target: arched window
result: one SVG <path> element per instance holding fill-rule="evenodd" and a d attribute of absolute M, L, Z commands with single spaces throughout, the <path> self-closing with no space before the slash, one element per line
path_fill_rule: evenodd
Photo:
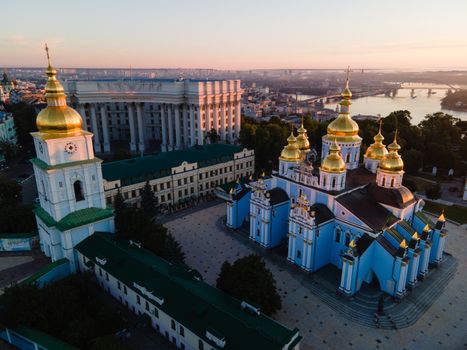
<path fill-rule="evenodd" d="M 335 242 L 340 243 L 341 232 L 340 228 L 337 228 L 335 234 Z"/>
<path fill-rule="evenodd" d="M 73 186 L 75 198 L 76 201 L 80 201 L 84 200 L 84 197 L 82 185 L 81 181 L 78 180 L 73 183 Z"/>
<path fill-rule="evenodd" d="M 348 153 L 346 157 L 346 163 L 349 163 L 350 161 L 350 153 Z"/>
<path fill-rule="evenodd" d="M 385 184 L 385 179 L 383 176 L 382 181 L 382 185 L 384 188 Z"/>
<path fill-rule="evenodd" d="M 326 178 L 324 175 L 323 180 L 323 187 L 326 186 Z"/>
<path fill-rule="evenodd" d="M 394 179 L 395 178 L 391 179 L 391 185 L 389 186 L 394 187 Z"/>
<path fill-rule="evenodd" d="M 301 251 L 299 250 L 297 250 L 297 258 L 301 258 Z"/>
<path fill-rule="evenodd" d="M 332 180 L 332 188 L 335 188 L 336 186 L 336 180 L 334 177 Z"/>

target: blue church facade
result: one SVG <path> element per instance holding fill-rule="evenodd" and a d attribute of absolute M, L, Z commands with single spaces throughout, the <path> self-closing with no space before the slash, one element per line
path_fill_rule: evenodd
<path fill-rule="evenodd" d="M 446 237 L 444 214 L 434 223 L 422 213 L 424 201 L 416 198 L 402 183 L 404 165 L 399 153 L 400 147 L 397 143 L 397 130 L 392 143 L 385 147 L 380 129 L 364 156 L 364 164 L 355 165 L 355 158 L 360 153 L 361 139 L 358 135 L 358 125 L 351 119 L 349 110 L 351 94 L 347 81 L 342 97 L 340 115 L 328 126 L 328 133 L 323 138 L 323 159 L 318 167 L 307 161 L 310 148 L 303 124 L 298 130 L 298 136 L 290 135 L 279 159 L 279 170 L 270 176 L 246 183 L 237 183 L 235 188 L 221 196 L 227 201 L 227 226 L 235 229 L 249 223 L 251 240 L 267 248 L 287 242 L 287 260 L 307 271 L 314 272 L 329 264 L 336 266 L 341 272 L 340 285 L 336 286 L 342 294 L 351 296 L 357 293 L 364 283 L 379 285 L 380 290 L 396 298 L 404 297 L 408 289 L 415 288 L 418 282 L 427 276 L 430 266 L 441 264 Z"/>

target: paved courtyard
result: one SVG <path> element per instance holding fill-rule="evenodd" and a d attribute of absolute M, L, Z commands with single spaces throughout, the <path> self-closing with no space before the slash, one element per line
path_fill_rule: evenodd
<path fill-rule="evenodd" d="M 456 258 L 459 264 L 456 273 L 443 293 L 414 326 L 396 330 L 384 330 L 366 327 L 348 320 L 322 302 L 320 298 L 311 293 L 303 282 L 303 278 L 312 278 L 294 272 L 292 268 L 282 266 L 267 259 L 266 263 L 274 274 L 282 300 L 282 309 L 273 317 L 290 328 L 298 327 L 303 337 L 302 349 L 467 349 L 467 248 L 467 224 L 460 227 L 447 223 L 449 233 L 446 250 Z M 198 211 L 190 211 L 178 213 L 165 223 L 175 237 L 183 245 L 187 263 L 201 272 L 207 282 L 214 285 L 222 263 L 226 260 L 232 262 L 239 258 L 255 252 L 255 249 L 221 227 L 219 223 L 221 217 L 225 215 L 225 204 L 221 203 Z"/>
<path fill-rule="evenodd" d="M 3 289 L 13 284 L 17 283 L 33 274 L 41 268 L 50 262 L 48 258 L 39 251 L 31 251 L 33 252 L 16 253 L 4 252 L 0 252 L 0 295 L 3 294 Z"/>

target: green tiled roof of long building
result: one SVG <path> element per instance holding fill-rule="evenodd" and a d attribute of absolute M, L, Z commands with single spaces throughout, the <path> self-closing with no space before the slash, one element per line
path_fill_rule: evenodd
<path fill-rule="evenodd" d="M 34 210 L 35 214 L 49 227 L 57 227 L 60 231 L 64 231 L 87 224 L 93 222 L 102 220 L 113 216 L 113 209 L 94 208 L 96 207 L 87 208 L 79 210 L 72 212 L 64 217 L 58 222 L 53 219 L 44 209 L 40 207 L 36 207 Z"/>
<path fill-rule="evenodd" d="M 281 349 L 292 340 L 295 336 L 299 337 L 297 329 L 291 330 L 285 327 L 263 314 L 257 315 L 242 309 L 240 301 L 229 296 L 199 279 L 199 274 L 185 266 L 173 265 L 158 257 L 146 250 L 120 241 L 115 241 L 111 235 L 106 233 L 96 233 L 77 244 L 76 249 L 97 265 L 100 266 L 144 298 L 140 291 L 134 287 L 133 282 L 145 288 L 158 298 L 163 300 L 163 304 L 156 306 L 175 319 L 205 341 L 215 347 L 214 343 L 206 337 L 206 330 L 213 330 L 217 335 L 222 335 L 226 342 L 224 349 Z M 104 266 L 99 263 L 103 258 L 106 262 Z"/>
<path fill-rule="evenodd" d="M 49 350 L 78 350 L 78 348 L 71 345 L 62 341 L 61 340 L 41 331 L 36 329 L 24 326 L 17 326 L 13 331 L 33 341 L 43 347 Z"/>
<path fill-rule="evenodd" d="M 198 168 L 204 167 L 233 160 L 234 154 L 241 151 L 243 147 L 234 145 L 222 144 L 211 144 L 202 146 L 194 146 L 185 150 L 180 150 L 167 152 L 119 161 L 104 163 L 102 165 L 103 178 L 108 181 L 121 180 L 122 185 L 127 185 L 142 182 L 153 179 L 171 175 L 171 168 L 179 166 L 185 161 L 189 163 L 198 163 Z"/>

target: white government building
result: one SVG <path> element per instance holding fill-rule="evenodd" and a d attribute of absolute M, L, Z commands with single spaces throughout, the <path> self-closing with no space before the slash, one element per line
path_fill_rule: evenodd
<path fill-rule="evenodd" d="M 83 129 L 94 133 L 94 149 L 98 153 L 111 151 L 111 142 L 129 140 L 130 150 L 142 152 L 152 142 L 156 143 L 160 142 L 162 151 L 178 150 L 191 146 L 205 144 L 208 132 L 214 129 L 220 137 L 221 141 L 233 143 L 239 138 L 241 118 L 241 96 L 243 91 L 240 85 L 240 80 L 210 81 L 205 80 L 165 79 L 145 79 L 125 80 L 110 79 L 106 80 L 70 80 L 66 82 L 66 90 L 71 102 L 83 117 Z"/>

